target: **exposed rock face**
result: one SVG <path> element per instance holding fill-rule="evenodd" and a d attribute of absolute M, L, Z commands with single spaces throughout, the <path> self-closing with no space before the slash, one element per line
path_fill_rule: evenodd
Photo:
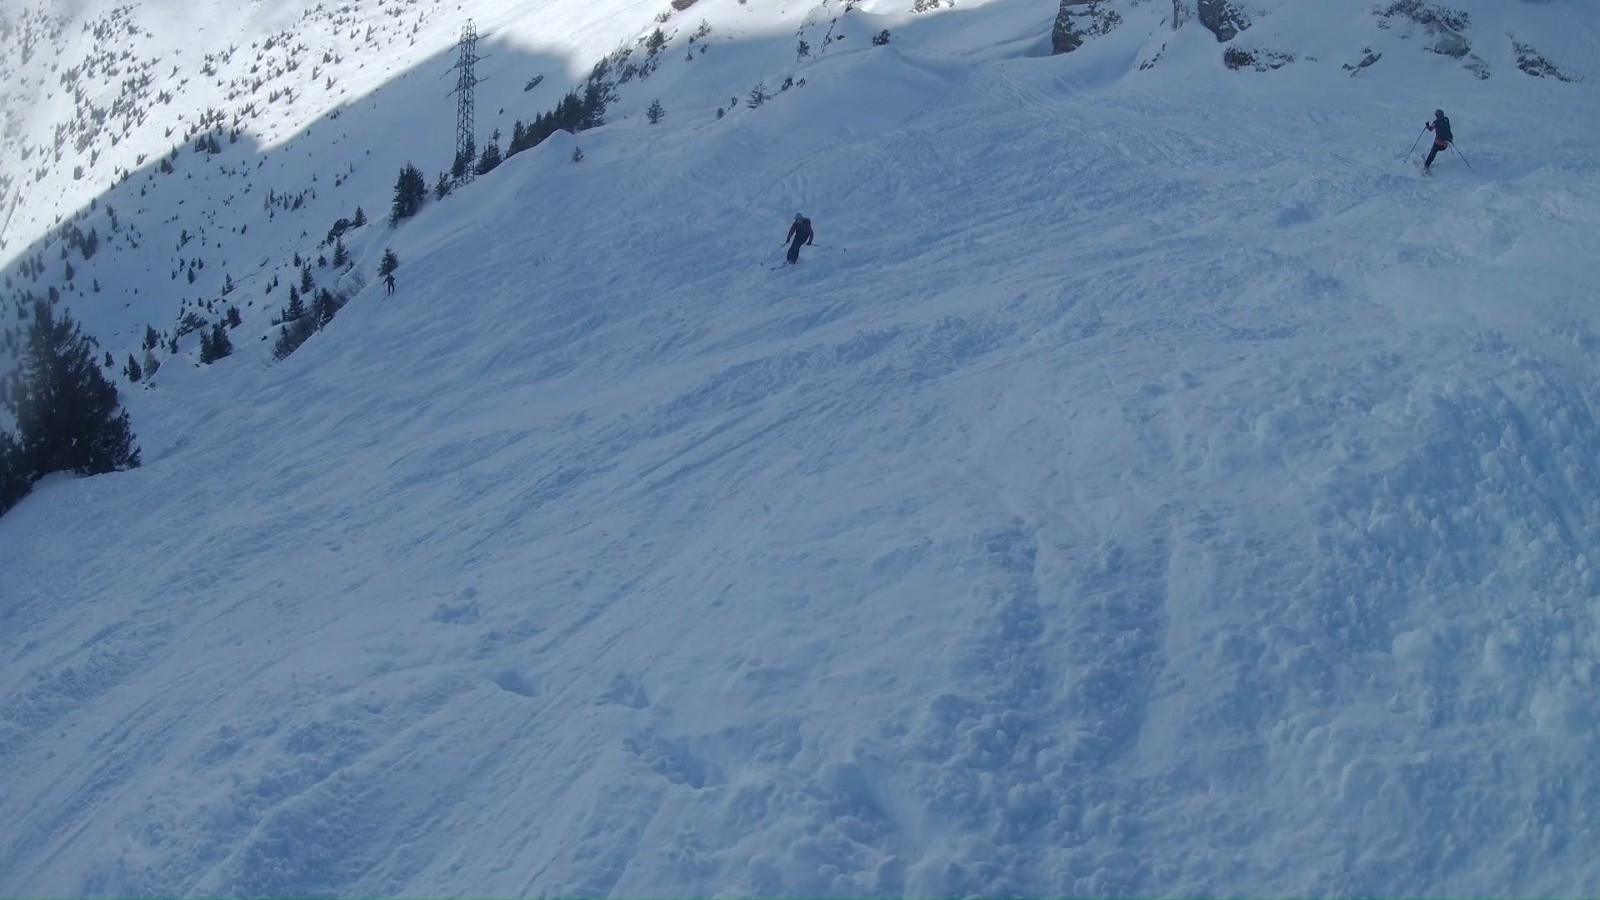
<path fill-rule="evenodd" d="M 1231 47 L 1224 52 L 1223 60 L 1227 68 L 1236 71 L 1247 67 L 1262 72 L 1278 69 L 1295 61 L 1295 57 L 1291 54 L 1273 50 L 1244 50 L 1237 47 Z"/>
<path fill-rule="evenodd" d="M 1481 80 L 1489 78 L 1489 67 L 1486 61 L 1471 52 L 1472 45 L 1466 34 L 1471 24 L 1471 17 L 1468 12 L 1424 0 L 1393 0 L 1388 6 L 1374 9 L 1374 13 L 1379 17 L 1379 28 L 1388 28 L 1393 20 L 1408 21 L 1422 27 L 1432 40 L 1424 46 L 1429 51 L 1456 59 L 1464 59 L 1466 68 Z"/>
<path fill-rule="evenodd" d="M 1353 77 L 1377 62 L 1382 58 L 1382 54 L 1374 51 L 1371 47 L 1367 47 L 1362 50 L 1364 56 L 1355 64 L 1345 63 L 1342 67 L 1345 71 L 1349 71 Z"/>
<path fill-rule="evenodd" d="M 1440 27 L 1437 32 L 1437 39 L 1431 48 L 1434 52 L 1457 59 L 1463 58 L 1470 52 L 1471 46 L 1469 41 L 1461 34 L 1447 28 Z"/>
<path fill-rule="evenodd" d="M 1198 17 L 1202 24 L 1216 36 L 1219 42 L 1231 41 L 1237 34 L 1250 26 L 1251 21 L 1243 9 L 1228 0 L 1198 0 Z"/>
<path fill-rule="evenodd" d="M 1054 54 L 1067 53 L 1079 48 L 1087 37 L 1107 34 L 1121 22 L 1121 16 L 1113 9 L 1110 0 L 1062 0 L 1052 31 L 1052 46 Z"/>
<path fill-rule="evenodd" d="M 1052 31 L 1052 54 L 1057 55 L 1070 52 L 1078 48 L 1083 42 L 1083 34 L 1077 30 L 1075 21 L 1076 15 L 1074 8 L 1086 5 L 1089 0 L 1062 0 Z"/>
<path fill-rule="evenodd" d="M 1582 80 L 1581 76 L 1570 73 L 1548 60 L 1530 45 L 1521 42 L 1512 37 L 1513 47 L 1517 57 L 1518 68 L 1525 73 L 1537 77 L 1552 77 L 1563 82 L 1574 82 Z"/>

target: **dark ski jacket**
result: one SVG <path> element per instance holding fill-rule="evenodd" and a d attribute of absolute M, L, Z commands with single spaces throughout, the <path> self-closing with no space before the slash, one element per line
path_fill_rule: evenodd
<path fill-rule="evenodd" d="M 1436 135 L 1436 140 L 1446 144 L 1453 143 L 1453 136 L 1448 118 L 1443 116 L 1440 116 L 1426 126 L 1428 130 L 1434 131 Z"/>
<path fill-rule="evenodd" d="M 791 241 L 809 244 L 813 241 L 814 234 L 811 222 L 808 218 L 802 218 L 794 221 L 790 228 L 786 239 Z"/>

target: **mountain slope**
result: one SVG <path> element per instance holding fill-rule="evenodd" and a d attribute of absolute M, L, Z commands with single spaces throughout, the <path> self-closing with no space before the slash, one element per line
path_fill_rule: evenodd
<path fill-rule="evenodd" d="M 363 286 L 335 322 L 280 365 L 165 366 L 157 389 L 128 393 L 147 465 L 109 477 L 49 480 L 0 522 L 1 817 L 19 825 L 0 853 L 0 893 L 287 895 L 1591 894 L 1597 886 L 1594 558 L 1600 521 L 1590 237 L 1600 220 L 1589 84 L 1477 77 L 1453 59 L 1418 50 L 1354 77 L 1331 63 L 1232 73 L 1208 32 L 1179 31 L 1153 68 L 1137 67 L 1164 39 L 1134 22 L 1159 4 L 1130 5 L 1121 27 L 1063 57 L 1044 56 L 1049 8 L 1002 1 L 896 21 L 885 47 L 860 39 L 796 69 L 807 83 L 738 114 L 632 118 L 526 151 L 380 240 L 404 260 L 394 298 Z M 1398 157 L 1439 104 L 1450 110 L 1474 170 L 1452 157 L 1425 181 Z M 819 227 L 798 268 L 769 271 L 794 210 Z M 728 70 L 755 74 L 771 47 L 730 43 Z"/>

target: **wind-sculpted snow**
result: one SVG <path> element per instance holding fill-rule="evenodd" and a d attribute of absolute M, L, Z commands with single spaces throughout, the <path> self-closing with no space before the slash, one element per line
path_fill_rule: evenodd
<path fill-rule="evenodd" d="M 1592 82 L 1479 80 L 1454 60 L 1422 52 L 1352 78 L 1335 65 L 1232 73 L 1199 29 L 1142 71 L 1130 23 L 1064 57 L 1047 56 L 1048 15 L 1003 1 L 893 19 L 884 3 L 858 12 L 895 34 L 883 47 L 853 27 L 844 49 L 800 66 L 807 84 L 720 118 L 671 103 L 659 126 L 631 117 L 529 150 L 375 241 L 403 261 L 392 298 L 372 278 L 331 324 L 280 364 L 165 365 L 155 387 L 127 393 L 147 464 L 109 477 L 48 479 L 0 521 L 0 895 L 931 896 L 1584 896 L 1600 892 L 1596 591 L 1600 524 L 1593 236 L 1600 225 Z M 1443 104 L 1464 143 L 1425 180 L 1401 158 L 1417 127 Z M 795 210 L 819 229 L 798 266 L 771 272 Z M 1287 33 L 1284 6 L 1248 32 Z M 703 0 L 707 16 L 767 14 Z"/>

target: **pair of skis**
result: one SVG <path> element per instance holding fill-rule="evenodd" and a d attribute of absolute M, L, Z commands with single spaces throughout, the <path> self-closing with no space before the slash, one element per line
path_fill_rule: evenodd
<path fill-rule="evenodd" d="M 791 262 L 787 261 L 767 267 L 769 271 L 775 271 L 779 269 L 786 268 L 798 264 L 798 260 Z M 819 249 L 845 251 L 847 248 L 828 245 L 806 245 L 815 247 Z"/>

